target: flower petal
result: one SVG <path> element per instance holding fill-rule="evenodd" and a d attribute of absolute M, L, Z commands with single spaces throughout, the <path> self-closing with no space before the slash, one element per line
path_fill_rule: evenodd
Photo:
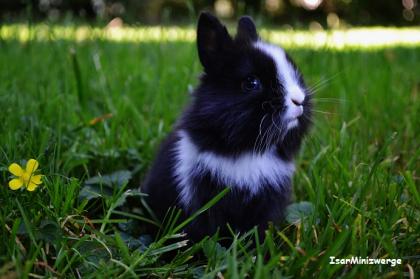
<path fill-rule="evenodd" d="M 13 180 L 9 181 L 9 188 L 13 190 L 16 190 L 22 187 L 23 183 L 24 182 L 20 179 L 11 179 Z"/>
<path fill-rule="evenodd" d="M 38 185 L 42 183 L 41 179 L 42 177 L 42 175 L 33 175 L 30 180 L 30 182 Z"/>
<path fill-rule="evenodd" d="M 26 172 L 31 173 L 32 173 L 37 169 L 39 165 L 38 161 L 34 159 L 30 159 L 30 161 L 29 159 L 26 165 Z"/>
<path fill-rule="evenodd" d="M 30 191 L 34 191 L 38 186 L 38 185 L 32 182 L 29 182 L 28 187 L 27 185 L 27 190 Z"/>
<path fill-rule="evenodd" d="M 8 168 L 9 172 L 16 176 L 21 176 L 23 173 L 24 172 L 21 166 L 15 163 L 12 163 Z"/>

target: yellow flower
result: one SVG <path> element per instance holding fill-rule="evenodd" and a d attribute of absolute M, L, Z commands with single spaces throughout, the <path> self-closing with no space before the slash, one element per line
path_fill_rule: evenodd
<path fill-rule="evenodd" d="M 38 161 L 34 159 L 30 159 L 27 163 L 25 169 L 24 169 L 19 165 L 15 163 L 11 164 L 7 170 L 17 177 L 8 182 L 10 189 L 15 190 L 20 189 L 23 185 L 29 191 L 33 191 L 43 182 L 41 181 L 42 175 L 35 175 L 34 173 L 37 169 L 39 165 Z"/>

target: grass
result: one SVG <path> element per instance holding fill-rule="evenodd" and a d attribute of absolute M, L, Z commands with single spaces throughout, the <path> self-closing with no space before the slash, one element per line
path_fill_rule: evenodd
<path fill-rule="evenodd" d="M 160 29 L 164 33 L 147 29 L 128 29 L 120 34 L 124 39 L 117 39 L 103 30 L 73 27 L 67 30 L 63 27 L 10 25 L 0 27 L 0 162 L 0 277 L 8 278 L 43 277 L 148 277 L 263 278 L 298 277 L 401 278 L 410 276 L 420 269 L 419 187 L 420 159 L 420 76 L 420 47 L 419 30 L 377 29 L 365 30 L 368 34 L 394 37 L 395 41 L 372 45 L 362 41 L 318 40 L 305 31 L 290 39 L 289 35 L 295 33 L 266 30 L 263 34 L 267 40 L 283 42 L 300 67 L 309 85 L 318 87 L 315 96 L 316 105 L 315 124 L 297 161 L 297 173 L 294 180 L 294 200 L 310 202 L 305 211 L 301 202 L 294 205 L 305 213 L 298 223 L 286 223 L 281 227 L 268 230 L 265 242 L 252 247 L 249 243 L 256 237 L 254 231 L 236 237 L 232 246 L 224 248 L 217 243 L 217 236 L 207 238 L 198 244 L 188 245 L 182 238 L 182 227 L 168 221 L 159 238 L 152 241 L 147 236 L 133 232 L 152 220 L 143 212 L 125 211 L 127 201 L 138 196 L 136 189 L 150 164 L 159 143 L 170 129 L 188 99 L 188 91 L 196 84 L 200 69 L 190 29 Z M 30 158 L 37 158 L 45 183 L 34 192 L 12 191 L 6 186 L 11 175 L 6 168 L 13 162 L 23 163 Z M 402 258 L 402 265 L 329 265 L 331 255 L 338 257 Z M 409 41 L 406 36 L 394 36 L 412 31 Z M 77 37 L 78 32 L 84 32 L 84 38 Z M 330 33 L 319 33 L 327 39 Z M 306 38 L 303 45 L 298 37 Z"/>

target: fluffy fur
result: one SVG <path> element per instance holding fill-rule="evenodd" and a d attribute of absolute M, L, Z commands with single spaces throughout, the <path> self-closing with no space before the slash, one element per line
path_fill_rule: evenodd
<path fill-rule="evenodd" d="M 219 230 L 222 235 L 228 235 L 226 223 L 239 232 L 248 230 L 257 225 L 262 232 L 270 221 L 276 222 L 280 220 L 290 197 L 292 176 L 294 171 L 293 159 L 297 152 L 310 123 L 311 113 L 310 95 L 299 71 L 285 51 L 279 47 L 261 41 L 251 18 L 243 17 L 239 20 L 236 37 L 232 38 L 218 19 L 208 13 L 201 13 L 197 30 L 197 45 L 199 57 L 204 70 L 200 83 L 194 92 L 192 101 L 182 115 L 171 133 L 162 144 L 150 171 L 142 187 L 142 191 L 148 194 L 148 203 L 159 217 L 163 218 L 169 207 L 176 206 L 182 209 L 185 217 L 192 214 L 224 188 L 229 186 L 232 190 L 218 203 L 204 214 L 200 215 L 187 229 L 190 238 L 196 241 Z"/>

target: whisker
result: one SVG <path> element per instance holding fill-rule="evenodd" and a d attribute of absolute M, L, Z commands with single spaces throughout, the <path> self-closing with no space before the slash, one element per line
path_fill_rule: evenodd
<path fill-rule="evenodd" d="M 272 122 L 272 124 L 279 130 L 277 131 L 281 131 L 281 130 L 276 124 L 273 118 L 274 117 L 274 113 L 273 113 L 271 118 Z"/>
<path fill-rule="evenodd" d="M 336 78 L 344 72 L 344 70 L 340 70 L 342 71 L 337 71 L 339 72 L 335 73 L 329 77 L 324 79 L 321 79 L 319 82 L 315 83 L 315 86 L 321 84 L 321 83 L 325 83 L 330 81 Z"/>
<path fill-rule="evenodd" d="M 280 138 L 280 141 L 283 141 L 285 135 L 287 131 L 283 126 L 285 124 L 282 122 L 280 122 L 280 126 L 279 127 L 275 120 L 274 122 L 274 117 L 273 119 L 274 114 L 272 114 L 272 123 L 276 130 L 274 130 L 273 137 L 277 137 Z M 272 140 L 273 139 L 269 140 L 272 141 Z"/>
<path fill-rule="evenodd" d="M 270 126 L 273 128 L 271 130 L 270 128 L 270 133 L 268 138 L 267 139 L 265 146 L 265 150 L 267 150 L 270 144 L 271 146 L 273 139 L 274 135 L 275 137 L 276 131 L 276 130 L 274 126 Z"/>
<path fill-rule="evenodd" d="M 325 79 L 322 79 L 310 87 L 308 88 L 311 93 L 307 94 L 310 96 L 313 95 L 320 89 L 326 85 L 332 80 L 336 78 L 343 73 L 344 70 L 341 70 L 330 77 Z"/>
<path fill-rule="evenodd" d="M 319 89 L 317 88 L 322 88 L 322 87 L 330 82 L 330 79 L 326 79 L 328 80 L 323 80 L 310 87 L 308 87 L 312 90 Z"/>
<path fill-rule="evenodd" d="M 328 112 L 317 110 L 312 109 L 313 113 L 314 112 L 330 115 L 337 115 L 337 113 L 329 112 Z"/>
<path fill-rule="evenodd" d="M 263 152 L 262 151 L 266 149 L 266 143 L 269 135 L 272 128 L 272 125 L 270 125 L 270 126 L 265 132 L 262 138 L 261 139 L 261 143 L 259 147 L 259 151 Z"/>
<path fill-rule="evenodd" d="M 313 101 L 316 103 L 340 103 L 347 102 L 346 100 L 338 99 L 334 99 L 324 98 L 326 99 L 320 98 L 312 98 L 312 102 Z"/>
<path fill-rule="evenodd" d="M 273 128 L 271 134 L 271 135 L 267 144 L 267 149 L 269 146 L 269 145 L 273 144 L 273 140 L 274 140 L 277 134 L 278 129 L 277 128 Z"/>
<path fill-rule="evenodd" d="M 324 97 L 326 98 L 322 97 L 317 98 L 319 97 L 312 99 L 314 100 L 332 100 L 339 101 L 343 101 L 345 102 L 349 100 L 346 99 L 336 98 Z"/>
<path fill-rule="evenodd" d="M 263 117 L 261 121 L 260 120 L 259 129 L 259 133 L 254 143 L 254 145 L 253 150 L 255 154 L 257 150 L 256 149 L 258 141 L 261 136 L 262 125 L 265 119 L 268 115 L 268 113 L 266 113 Z"/>
<path fill-rule="evenodd" d="M 315 86 L 312 86 L 308 88 L 309 92 L 311 92 L 310 94 L 312 95 L 316 93 L 321 89 L 325 87 L 328 83 L 329 82 L 324 82 L 326 83 L 322 83 Z"/>
<path fill-rule="evenodd" d="M 315 118 L 316 119 L 311 118 L 305 114 L 301 115 L 307 120 L 310 121 L 311 124 L 318 128 L 321 127 L 318 120 Z"/>
<path fill-rule="evenodd" d="M 267 128 L 259 139 L 258 142 L 256 149 L 256 152 L 258 152 L 262 151 L 262 147 L 264 142 L 265 137 L 267 136 L 268 130 Z"/>

